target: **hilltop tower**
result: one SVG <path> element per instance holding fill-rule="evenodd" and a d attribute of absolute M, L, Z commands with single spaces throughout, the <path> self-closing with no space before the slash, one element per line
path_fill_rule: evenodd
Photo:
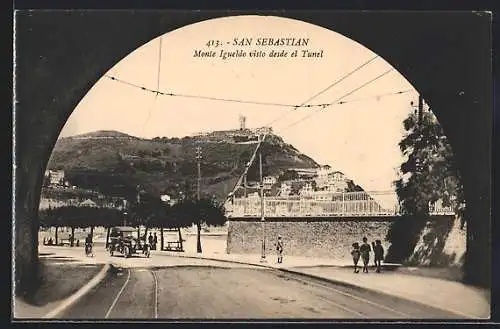
<path fill-rule="evenodd" d="M 246 117 L 241 115 L 240 115 L 239 119 L 240 125 L 240 130 L 245 130 L 246 128 Z"/>

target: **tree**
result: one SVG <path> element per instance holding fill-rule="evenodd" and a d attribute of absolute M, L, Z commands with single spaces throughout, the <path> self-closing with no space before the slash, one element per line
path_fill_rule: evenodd
<path fill-rule="evenodd" d="M 160 216 L 156 217 L 154 225 L 155 225 L 155 227 L 160 229 L 160 250 L 164 250 L 164 228 L 170 224 L 171 222 L 171 208 L 170 204 L 164 202 L 163 205 L 162 210 L 163 210 Z"/>
<path fill-rule="evenodd" d="M 41 210 L 39 213 L 39 226 L 42 228 L 50 228 L 52 224 L 54 214 L 54 210 L 49 206 L 49 208 Z"/>
<path fill-rule="evenodd" d="M 203 224 L 215 226 L 223 226 L 227 219 L 225 216 L 225 209 L 223 204 L 214 198 L 201 198 L 201 199 L 194 201 L 194 210 L 195 214 L 194 221 L 197 227 L 197 252 L 202 254 L 201 237 L 201 225 Z"/>
<path fill-rule="evenodd" d="M 431 111 L 425 111 L 422 117 L 422 121 L 418 123 L 418 114 L 412 113 L 403 123 L 406 133 L 399 145 L 402 152 L 408 159 L 400 167 L 403 177 L 394 182 L 403 214 L 408 215 L 429 215 L 429 205 L 441 199 L 444 206 L 453 206 L 460 215 L 464 209 L 465 202 L 462 184 L 457 165 L 450 145 L 441 126 Z"/>
<path fill-rule="evenodd" d="M 58 229 L 63 225 L 62 222 L 62 218 L 60 212 L 60 208 L 49 208 L 44 210 L 40 211 L 39 215 L 41 222 L 41 226 L 49 228 L 54 227 L 55 229 L 55 239 L 54 243 L 58 246 Z"/>
<path fill-rule="evenodd" d="M 49 208 L 41 210 L 39 213 L 39 223 L 40 227 L 47 228 L 55 227 L 55 242 L 57 246 L 58 240 L 58 236 L 59 218 L 56 213 L 56 209 L 52 209 L 50 206 Z"/>
<path fill-rule="evenodd" d="M 108 209 L 107 211 L 103 212 L 102 211 L 102 216 L 100 220 L 101 225 L 105 227 L 107 231 L 106 236 L 105 248 L 107 249 L 108 248 L 108 244 L 111 227 L 121 225 L 128 214 L 124 213 L 117 209 Z"/>
<path fill-rule="evenodd" d="M 181 200 L 179 203 L 174 204 L 170 210 L 170 216 L 167 222 L 167 228 L 177 228 L 180 246 L 182 250 L 183 244 L 183 240 L 181 232 L 181 228 L 191 226 L 194 222 L 194 218 L 196 218 L 195 200 L 189 198 Z"/>
<path fill-rule="evenodd" d="M 386 259 L 393 262 L 401 262 L 410 254 L 418 241 L 419 234 L 425 226 L 429 216 L 429 206 L 441 199 L 444 206 L 453 206 L 456 212 L 464 222 L 463 212 L 465 208 L 465 199 L 459 171 L 450 145 L 441 126 L 431 111 L 424 111 L 420 123 L 417 113 L 411 113 L 403 122 L 405 134 L 399 145 L 401 152 L 408 159 L 400 165 L 401 177 L 394 182 L 400 205 L 402 217 L 391 225 L 386 238 L 393 243 L 388 251 Z M 408 237 L 402 240 L 402 236 Z"/>
<path fill-rule="evenodd" d="M 133 202 L 129 210 L 132 220 L 133 225 L 138 227 L 142 225 L 145 227 L 145 236 L 147 236 L 148 229 L 155 226 L 159 222 L 159 218 L 164 217 L 164 208 L 165 206 L 163 202 L 160 198 L 147 193 L 142 193 L 139 202 Z"/>

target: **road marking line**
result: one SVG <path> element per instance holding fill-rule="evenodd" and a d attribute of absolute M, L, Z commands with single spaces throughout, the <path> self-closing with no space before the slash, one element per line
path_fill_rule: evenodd
<path fill-rule="evenodd" d="M 154 318 L 157 319 L 158 317 L 158 281 L 156 276 L 155 271 L 151 270 L 154 280 Z"/>
<path fill-rule="evenodd" d="M 128 270 L 128 276 L 124 284 L 121 289 L 118 293 L 108 311 L 105 316 L 105 318 L 108 318 L 110 314 L 117 302 L 119 298 L 123 292 L 129 281 L 131 276 L 131 271 L 130 269 L 126 269 Z"/>
<path fill-rule="evenodd" d="M 299 281 L 304 282 L 307 284 L 314 285 L 317 287 L 324 288 L 328 289 L 342 295 L 347 296 L 360 301 L 367 303 L 376 307 L 381 308 L 386 310 L 397 314 L 403 316 L 407 318 L 412 318 L 408 314 L 401 312 L 387 306 L 373 302 L 364 298 L 353 295 L 334 288 L 327 285 L 325 285 L 315 282 L 300 279 L 291 277 L 293 278 L 292 279 Z"/>

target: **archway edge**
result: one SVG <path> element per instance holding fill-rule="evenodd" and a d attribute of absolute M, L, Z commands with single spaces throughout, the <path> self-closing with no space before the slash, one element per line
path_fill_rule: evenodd
<path fill-rule="evenodd" d="M 42 176 L 52 149 L 63 126 L 78 103 L 102 75 L 123 58 L 142 45 L 163 34 L 197 22 L 223 17 L 245 15 L 263 15 L 294 19 L 329 29 L 361 44 L 382 57 L 404 76 L 422 94 L 438 117 L 451 141 L 461 167 L 471 217 L 490 219 L 490 153 L 492 96 L 491 89 L 491 15 L 480 13 L 452 12 L 447 13 L 375 12 L 261 11 L 80 11 L 22 11 L 16 13 L 16 83 L 16 227 L 15 236 L 17 241 L 34 241 L 35 245 L 28 248 L 16 248 L 16 282 L 22 279 L 37 258 L 36 221 Z M 471 249 L 478 248 L 484 252 L 479 263 L 482 268 L 489 267 L 489 232 L 490 222 L 483 219 L 469 226 L 476 235 Z"/>

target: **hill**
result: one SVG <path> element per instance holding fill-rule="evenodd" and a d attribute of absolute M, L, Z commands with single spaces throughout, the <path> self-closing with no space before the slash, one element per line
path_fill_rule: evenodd
<path fill-rule="evenodd" d="M 115 138 L 138 139 L 140 139 L 140 138 L 123 133 L 118 131 L 112 130 L 97 130 L 99 131 L 95 131 L 83 134 L 73 136 L 65 137 L 61 138 L 64 139 L 94 139 Z"/>
<path fill-rule="evenodd" d="M 205 193 L 213 194 L 222 199 L 231 191 L 250 158 L 256 145 L 247 143 L 237 143 L 229 139 L 213 141 L 200 137 L 142 139 L 113 131 L 100 131 L 92 133 L 58 139 L 48 164 L 48 169 L 64 169 L 70 184 L 85 188 L 94 189 L 109 195 L 118 195 L 133 198 L 136 193 L 136 186 L 140 184 L 149 192 L 155 195 L 166 193 L 176 197 L 181 193 L 193 194 L 196 189 L 197 166 L 196 161 L 196 147 L 201 146 L 203 157 L 201 161 L 202 189 Z M 314 160 L 300 152 L 291 145 L 285 143 L 281 137 L 272 134 L 268 136 L 262 146 L 263 164 L 263 175 L 278 175 L 290 168 L 310 168 L 319 166 Z M 248 180 L 256 180 L 258 176 L 258 162 L 249 169 Z"/>

